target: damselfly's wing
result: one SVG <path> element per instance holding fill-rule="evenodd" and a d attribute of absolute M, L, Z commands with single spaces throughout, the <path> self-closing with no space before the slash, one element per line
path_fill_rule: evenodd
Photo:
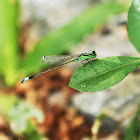
<path fill-rule="evenodd" d="M 57 64 L 64 63 L 70 61 L 79 57 L 79 55 L 47 55 L 49 56 L 44 56 L 41 58 L 41 62 L 43 63 L 50 64 Z"/>

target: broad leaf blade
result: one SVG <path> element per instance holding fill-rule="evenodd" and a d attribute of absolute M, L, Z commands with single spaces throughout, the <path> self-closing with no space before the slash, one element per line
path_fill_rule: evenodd
<path fill-rule="evenodd" d="M 85 72 L 82 66 L 76 70 L 71 79 L 69 86 L 80 91 L 90 92 L 94 92 L 103 90 L 108 88 L 116 84 L 122 80 L 132 71 L 138 66 L 140 65 L 140 58 L 135 57 L 121 56 L 117 56 L 113 57 L 108 57 L 92 61 L 90 66 L 90 63 L 84 65 L 85 69 Z M 92 64 L 95 69 L 95 71 L 91 66 Z"/>
<path fill-rule="evenodd" d="M 139 40 L 140 36 L 140 1 L 138 0 L 133 0 L 132 4 L 129 10 L 128 19 L 128 31 L 129 37 L 131 41 L 137 50 L 140 52 L 140 38 Z"/>

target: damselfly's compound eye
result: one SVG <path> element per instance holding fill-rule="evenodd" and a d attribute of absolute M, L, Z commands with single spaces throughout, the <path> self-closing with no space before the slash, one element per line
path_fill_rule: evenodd
<path fill-rule="evenodd" d="M 93 53 L 91 54 L 96 55 L 96 52 L 94 51 L 91 52 Z"/>
<path fill-rule="evenodd" d="M 46 58 L 46 56 L 42 56 L 41 60 L 42 64 L 45 60 Z"/>
<path fill-rule="evenodd" d="M 97 56 L 95 51 L 92 51 L 92 56 L 95 57 Z"/>

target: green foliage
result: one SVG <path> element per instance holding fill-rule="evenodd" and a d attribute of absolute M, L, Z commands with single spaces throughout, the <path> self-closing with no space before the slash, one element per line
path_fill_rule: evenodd
<path fill-rule="evenodd" d="M 34 50 L 25 55 L 23 61 L 20 61 L 20 65 L 19 66 L 18 44 L 18 31 L 19 5 L 19 1 L 3 0 L 0 5 L 0 60 L 0 73 L 3 77 L 6 85 L 11 86 L 13 86 L 19 77 L 20 75 L 20 69 L 26 73 L 24 74 L 36 72 L 42 68 L 46 66 L 40 63 L 40 58 L 44 55 L 57 54 L 55 55 L 60 54 L 67 50 L 71 47 L 77 44 L 87 35 L 91 32 L 95 31 L 95 29 L 105 23 L 112 15 L 121 13 L 127 9 L 127 6 L 119 3 L 115 1 L 111 2 L 102 3 L 92 6 L 91 8 L 84 12 L 79 16 L 71 21 L 70 23 L 63 27 L 49 34 L 45 37 L 36 45 Z"/>
<path fill-rule="evenodd" d="M 115 56 L 113 57 L 108 57 L 96 60 L 93 60 L 90 65 L 90 63 L 85 64 L 76 70 L 71 79 L 70 82 L 69 86 L 80 91 L 89 92 L 94 92 L 103 90 L 108 88 L 116 84 L 122 80 L 131 72 L 137 67 L 140 65 L 140 58 L 135 57 L 119 56 Z M 90 66 L 93 65 L 94 69 Z M 84 68 L 85 66 L 85 72 L 84 70 L 83 66 Z"/>
<path fill-rule="evenodd" d="M 125 140 L 137 140 L 138 139 L 139 140 L 140 139 L 140 135 L 139 133 L 139 138 L 137 138 L 138 136 L 137 135 L 140 129 L 140 106 L 139 104 L 138 110 L 131 122 L 126 132 L 126 135 Z"/>
<path fill-rule="evenodd" d="M 140 1 L 138 0 L 133 0 L 132 4 L 129 10 L 128 19 L 128 29 L 129 37 L 131 41 L 137 50 L 140 52 Z"/>
<path fill-rule="evenodd" d="M 17 28 L 18 22 L 18 9 L 19 5 L 18 0 L 13 1 L 9 0 L 2 0 L 0 6 L 0 74 L 2 74 L 7 85 L 10 86 L 14 85 L 17 80 L 18 76 L 18 75 L 14 73 L 17 73 L 18 59 L 18 32 Z"/>
<path fill-rule="evenodd" d="M 28 121 L 28 126 L 30 127 L 26 128 L 26 132 L 25 130 L 24 133 L 22 135 L 25 140 L 44 140 L 43 136 L 41 135 L 37 132 L 35 124 L 34 124 L 30 121 Z M 26 121 L 26 123 L 27 123 L 27 122 Z"/>
<path fill-rule="evenodd" d="M 86 68 L 86 72 L 84 71 L 83 71 L 82 67 L 76 70 L 71 79 L 69 86 L 78 90 L 81 91 L 91 92 L 100 91 L 110 87 L 116 84 L 125 78 L 125 76 L 126 76 L 138 66 L 140 65 L 140 58 L 130 57 L 126 57 L 120 56 L 122 57 L 109 57 L 100 59 L 92 62 L 96 70 L 96 71 L 91 68 L 90 65 L 91 64 L 86 64 L 86 67 L 84 66 Z M 132 4 L 129 10 L 128 19 L 128 30 L 130 39 L 135 46 L 138 51 L 140 52 L 140 38 L 139 40 L 140 34 L 140 4 L 139 0 L 133 0 Z"/>
<path fill-rule="evenodd" d="M 8 96 L 11 98 L 9 98 L 5 95 L 1 93 L 0 94 L 0 111 L 6 116 L 8 116 L 8 113 L 11 108 L 15 106 L 18 101 L 16 97 L 14 96 Z"/>
<path fill-rule="evenodd" d="M 22 69 L 26 73 L 30 73 L 35 72 L 39 70 L 44 67 L 39 60 L 43 55 L 57 55 L 62 53 L 82 41 L 85 36 L 94 31 L 100 26 L 104 24 L 112 15 L 119 14 L 127 9 L 126 5 L 121 4 L 115 1 L 108 2 L 92 6 L 91 8 L 84 12 L 78 17 L 74 19 L 67 25 L 51 33 L 46 36 L 36 45 L 34 50 L 25 55 L 24 59 L 20 62 L 21 64 L 20 66 L 18 60 L 18 35 L 19 1 L 17 0 L 2 0 L 0 6 L 0 69 L 0 73 L 3 77 L 6 85 L 10 86 L 14 85 L 18 78 L 20 69 Z M 70 87 L 74 88 L 81 91 L 92 92 L 103 90 L 112 86 L 118 83 L 123 79 L 140 64 L 140 58 L 132 57 L 109 57 L 96 60 L 90 63 L 94 66 L 94 70 L 89 64 L 84 64 L 85 72 L 82 66 L 76 70 L 70 82 Z M 35 124 L 30 120 L 35 117 L 40 121 L 43 119 L 43 115 L 41 111 L 35 108 L 30 106 L 26 103 L 20 100 L 14 96 L 8 96 L 0 95 L 0 109 L 4 114 L 9 122 L 12 129 L 15 133 L 20 134 L 26 139 L 33 140 L 39 140 L 43 137 L 36 131 Z M 129 11 L 128 18 L 128 31 L 130 39 L 138 51 L 140 52 L 140 0 L 133 0 L 132 4 Z M 139 128 L 138 124 L 138 120 L 140 115 L 140 106 L 138 111 L 131 124 L 127 131 L 126 140 L 133 139 L 136 135 Z"/>
<path fill-rule="evenodd" d="M 30 120 L 33 118 L 35 118 L 39 121 L 37 122 L 42 122 L 43 120 L 43 113 L 38 109 L 32 106 L 31 106 L 25 102 L 18 99 L 17 97 L 13 96 L 6 96 L 2 94 L 0 94 L 0 109 L 2 112 L 6 117 L 9 123 L 12 130 L 17 134 L 19 134 L 26 138 L 28 140 L 41 140 L 42 136 L 37 132 L 35 124 Z"/>
<path fill-rule="evenodd" d="M 63 27 L 51 33 L 46 36 L 36 45 L 34 50 L 25 55 L 24 59 L 20 62 L 20 66 L 18 60 L 18 29 L 19 7 L 19 0 L 2 0 L 0 6 L 0 69 L 0 73 L 3 77 L 6 85 L 10 86 L 14 85 L 18 78 L 20 69 L 21 69 L 27 73 L 32 73 L 37 71 L 44 67 L 39 60 L 43 55 L 56 55 L 60 54 L 79 43 L 87 35 L 94 31 L 100 26 L 104 24 L 112 15 L 118 14 L 126 10 L 127 6 L 119 3 L 115 1 L 111 1 L 104 3 L 95 5 L 70 22 L 70 23 Z M 125 57 L 123 56 L 119 57 L 115 57 L 109 57 L 95 60 L 88 64 L 84 64 L 85 72 L 83 66 L 82 66 L 76 70 L 70 81 L 70 87 L 74 88 L 80 91 L 93 92 L 103 90 L 112 86 L 116 84 L 122 80 L 132 71 L 138 66 L 140 65 L 140 58 L 132 57 Z M 6 117 L 9 122 L 12 129 L 15 133 L 20 134 L 27 140 L 39 140 L 43 137 L 37 132 L 35 124 L 30 120 L 35 117 L 39 121 L 43 120 L 43 115 L 41 111 L 35 108 L 30 106 L 26 103 L 20 100 L 14 96 L 8 96 L 0 95 L 0 109 Z M 129 11 L 128 18 L 128 29 L 129 37 L 131 41 L 138 51 L 140 52 L 140 0 L 133 0 L 132 4 Z M 127 134 L 125 140 L 131 140 L 136 137 L 136 133 L 139 129 L 140 106 L 127 131 Z M 94 69 L 90 66 L 93 65 Z"/>
<path fill-rule="evenodd" d="M 27 124 L 30 124 L 29 119 L 34 118 L 38 118 L 36 119 L 40 122 L 43 121 L 43 115 L 40 110 L 34 107 L 32 107 L 25 102 L 21 101 L 19 102 L 18 103 L 18 104 L 11 109 L 8 114 L 8 117 L 10 121 L 10 124 L 13 131 L 14 129 L 14 132 L 18 133 L 18 134 L 28 130 L 29 129 L 30 131 L 30 125 Z"/>
<path fill-rule="evenodd" d="M 71 21 L 70 23 L 63 27 L 49 34 L 45 37 L 38 43 L 33 51 L 26 55 L 23 61 L 23 69 L 28 73 L 32 73 L 38 71 L 43 67 L 45 66 L 40 63 L 40 58 L 45 55 L 56 55 L 60 54 L 79 43 L 85 36 L 94 31 L 98 27 L 102 25 L 113 15 L 118 14 L 126 10 L 127 8 L 127 6 L 119 3 L 115 1 L 107 2 L 98 4 L 91 7 L 91 8 L 84 12 L 78 17 Z"/>

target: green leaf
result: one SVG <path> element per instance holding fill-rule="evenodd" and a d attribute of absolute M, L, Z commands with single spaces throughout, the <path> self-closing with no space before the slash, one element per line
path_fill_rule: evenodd
<path fill-rule="evenodd" d="M 17 134 L 19 135 L 19 134 L 23 136 L 26 140 L 40 140 L 44 138 L 37 132 L 36 127 L 36 126 L 33 121 L 30 120 L 35 117 L 38 122 L 42 122 L 44 120 L 44 116 L 42 112 L 42 111 L 37 108 L 30 105 L 22 100 L 21 100 L 15 96 L 11 95 L 13 96 L 7 96 L 3 94 L 0 94 L 0 110 L 4 115 L 8 121 L 12 130 Z"/>
<path fill-rule="evenodd" d="M 69 86 L 80 91 L 89 92 L 94 92 L 103 90 L 108 88 L 116 84 L 122 80 L 132 71 L 138 66 L 140 65 L 140 58 L 136 57 L 120 56 L 115 56 L 113 57 L 108 57 L 96 60 L 93 60 L 90 65 L 90 63 L 85 64 L 76 70 L 71 78 Z M 94 68 L 94 69 L 90 66 L 92 65 Z M 83 66 L 84 68 L 85 66 L 85 72 L 84 70 Z"/>
<path fill-rule="evenodd" d="M 128 17 L 128 31 L 129 37 L 132 43 L 139 52 L 140 52 L 140 1 L 138 0 L 133 0 L 132 4 L 129 10 Z"/>
<path fill-rule="evenodd" d="M 12 1 L 10 0 L 3 0 L 5 1 L 1 1 L 0 8 L 0 69 L 1 73 L 0 74 L 3 75 L 5 82 L 8 86 L 13 86 L 17 80 L 18 76 L 17 70 L 18 68 L 18 19 L 19 1 L 17 0 Z"/>
<path fill-rule="evenodd" d="M 44 118 L 43 119 L 43 114 L 40 110 L 36 108 L 31 106 L 25 102 L 23 101 L 21 101 L 12 108 L 11 109 L 8 114 L 8 116 L 12 130 L 18 134 L 21 134 L 27 131 L 27 129 L 30 129 L 30 121 L 28 121 L 32 118 L 35 118 L 39 121 L 37 122 L 42 122 Z"/>
<path fill-rule="evenodd" d="M 0 93 L 0 111 L 6 116 L 8 116 L 8 112 L 12 109 L 10 108 L 13 108 L 16 103 L 18 102 L 18 98 L 17 97 L 13 95 L 9 96 L 7 96 L 3 93 Z"/>
<path fill-rule="evenodd" d="M 140 106 L 139 104 L 138 110 L 131 122 L 129 127 L 128 128 L 126 132 L 125 140 L 135 140 L 138 138 L 136 138 L 138 133 L 140 129 L 140 124 L 139 126 L 140 122 Z M 139 140 L 140 139 L 140 135 L 138 139 Z"/>
<path fill-rule="evenodd" d="M 23 64 L 23 68 L 27 74 L 28 73 L 36 72 L 45 66 L 46 65 L 41 64 L 40 62 L 40 58 L 45 55 L 58 55 L 69 49 L 77 44 L 84 39 L 84 37 L 88 35 L 90 33 L 96 30 L 97 28 L 98 27 L 102 25 L 110 19 L 113 15 L 118 14 L 127 9 L 127 6 L 123 4 L 121 4 L 115 1 L 110 1 L 112 2 L 107 2 L 100 4 L 102 3 L 93 6 L 87 10 L 85 11 L 79 16 L 74 19 L 68 24 L 61 28 L 49 34 L 45 37 L 38 43 L 33 51 L 29 53 L 24 57 Z"/>

